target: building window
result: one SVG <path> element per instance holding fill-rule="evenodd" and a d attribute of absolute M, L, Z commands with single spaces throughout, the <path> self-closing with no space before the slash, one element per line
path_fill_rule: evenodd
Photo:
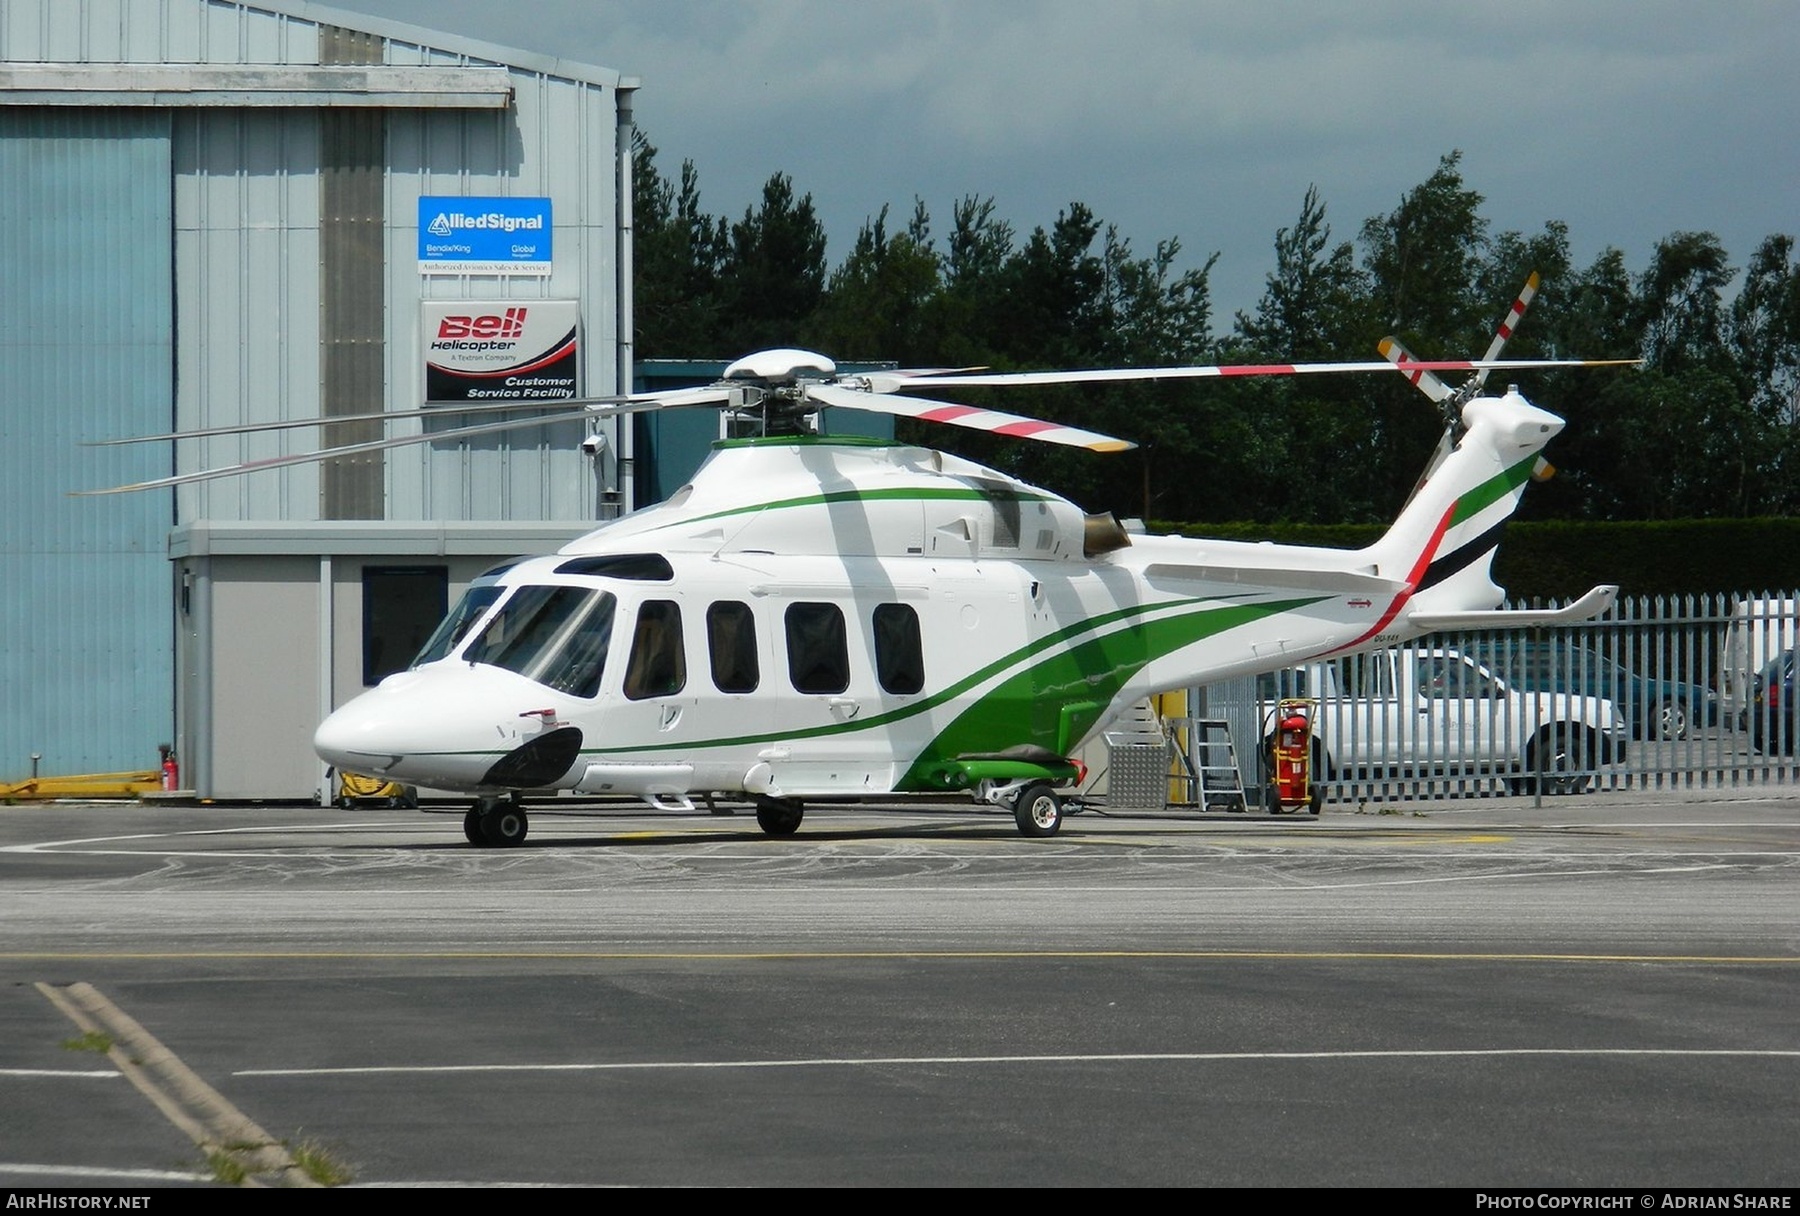
<path fill-rule="evenodd" d="M 836 605 L 828 603 L 794 603 L 787 609 L 785 619 L 789 669 L 792 686 L 801 693 L 832 694 L 845 692 L 849 679 L 846 627 L 842 612 Z"/>
<path fill-rule="evenodd" d="M 879 683 L 885 692 L 910 696 L 921 691 L 924 683 L 921 633 L 916 612 L 911 606 L 902 604 L 881 604 L 875 608 L 872 619 L 876 668 Z"/>
<path fill-rule="evenodd" d="M 725 693 L 750 693 L 758 687 L 759 679 L 755 623 L 750 607 L 745 603 L 725 601 L 712 604 L 707 610 L 707 625 L 712 678 L 716 688 Z"/>
<path fill-rule="evenodd" d="M 406 669 L 425 646 L 439 623 L 445 618 L 448 607 L 448 568 L 440 566 L 409 566 L 405 567 L 365 567 L 363 571 L 363 684 L 371 687 L 389 675 Z"/>

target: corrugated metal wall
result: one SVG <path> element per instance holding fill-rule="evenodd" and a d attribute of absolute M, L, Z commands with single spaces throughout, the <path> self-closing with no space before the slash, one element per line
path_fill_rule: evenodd
<path fill-rule="evenodd" d="M 609 393 L 618 385 L 616 87 L 552 73 L 550 62 L 517 55 L 528 67 L 510 64 L 517 100 L 507 112 L 386 109 L 339 121 L 310 110 L 190 110 L 178 112 L 175 128 L 175 187 L 180 336 L 178 417 L 182 429 L 322 416 L 334 409 L 331 366 L 319 361 L 335 313 L 320 314 L 327 292 L 330 232 L 345 218 L 324 216 L 325 197 L 338 198 L 319 171 L 344 147 L 344 122 L 373 123 L 383 142 L 384 260 L 378 268 L 384 296 L 382 390 L 387 408 L 404 411 L 422 404 L 424 376 L 419 306 L 421 299 L 497 300 L 576 299 L 583 305 L 583 391 Z M 393 450 L 365 460 L 382 471 L 377 503 L 361 488 L 353 508 L 313 465 L 186 487 L 178 491 L 181 518 L 223 520 L 382 518 L 393 520 L 582 521 L 596 516 L 597 482 L 592 459 L 578 450 L 584 429 L 577 423 Z M 422 195 L 550 197 L 555 217 L 555 267 L 549 277 L 418 275 L 417 199 Z M 239 42 L 248 61 L 312 63 L 343 54 L 346 35 L 290 18 L 242 9 Z M 309 450 L 320 440 L 316 429 L 190 441 L 178 455 L 183 471 Z M 452 50 L 387 37 L 373 44 L 393 66 L 450 66 L 498 63 L 457 39 Z M 176 24 L 184 33 L 166 51 L 172 61 L 205 60 L 226 43 L 217 14 L 210 22 Z M 420 433 L 419 422 L 397 422 L 387 434 Z"/>
<path fill-rule="evenodd" d="M 173 742 L 172 578 L 165 548 L 171 509 L 169 492 L 75 499 L 69 492 L 167 473 L 169 454 L 156 446 L 108 450 L 103 460 L 82 441 L 165 431 L 172 421 L 173 351 L 169 120 L 166 111 L 0 109 L 0 267 L 5 267 L 5 324 L 0 326 L 0 450 L 7 460 L 0 495 L 0 780 L 27 776 L 34 751 L 46 775 L 155 768 L 158 743 Z"/>
<path fill-rule="evenodd" d="M 417 301 L 424 299 L 516 300 L 575 299 L 582 304 L 582 391 L 593 396 L 618 391 L 617 329 L 618 223 L 615 149 L 616 91 L 549 73 L 514 66 L 515 104 L 511 112 L 388 111 L 387 245 L 389 394 L 394 408 L 414 407 L 423 401 L 423 352 Z M 593 460 L 580 452 L 581 425 L 565 424 L 389 453 L 389 519 L 594 520 L 597 488 Z M 554 272 L 550 277 L 438 276 L 422 279 L 417 272 L 417 198 L 438 195 L 550 197 L 554 213 Z M 481 64 L 480 58 L 390 40 L 386 62 L 403 66 Z"/>

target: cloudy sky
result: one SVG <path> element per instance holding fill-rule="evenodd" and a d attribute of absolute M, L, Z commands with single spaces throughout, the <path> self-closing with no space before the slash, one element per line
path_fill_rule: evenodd
<path fill-rule="evenodd" d="M 1020 233 L 1050 224 L 1071 201 L 1083 202 L 1147 256 L 1159 239 L 1179 238 L 1188 266 L 1220 253 L 1212 279 L 1220 326 L 1259 297 L 1277 228 L 1292 224 L 1308 185 L 1318 185 L 1337 239 L 1353 239 L 1365 218 L 1389 211 L 1452 150 L 1461 150 L 1465 184 L 1483 195 L 1493 230 L 1538 231 L 1550 219 L 1567 223 L 1578 266 L 1610 244 L 1639 272 L 1659 239 L 1684 229 L 1716 232 L 1739 267 L 1767 234 L 1800 234 L 1800 0 L 1520 0 L 1481 4 L 1426 0 L 1008 0 L 514 0 L 336 0 L 336 6 L 614 69 L 642 79 L 635 112 L 667 175 L 694 161 L 706 211 L 737 219 L 777 170 L 814 198 L 836 264 L 866 219 L 888 205 L 898 227 L 921 197 L 942 236 L 958 198 L 987 195 Z"/>

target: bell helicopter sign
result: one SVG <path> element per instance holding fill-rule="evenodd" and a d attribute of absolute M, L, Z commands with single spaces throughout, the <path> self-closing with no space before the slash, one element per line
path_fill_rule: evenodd
<path fill-rule="evenodd" d="M 579 302 L 570 300 L 535 300 L 527 301 L 424 301 L 421 307 L 426 404 L 484 401 L 568 400 L 578 396 Z"/>
<path fill-rule="evenodd" d="M 421 196 L 418 201 L 418 267 L 421 275 L 482 274 L 548 276 L 552 269 L 552 201 L 545 197 L 495 197 Z"/>

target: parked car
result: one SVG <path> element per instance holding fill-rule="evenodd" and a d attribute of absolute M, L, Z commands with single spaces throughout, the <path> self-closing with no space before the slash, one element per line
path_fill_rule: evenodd
<path fill-rule="evenodd" d="M 1300 698 L 1317 702 L 1313 726 L 1315 780 L 1326 781 L 1337 775 L 1383 774 L 1492 776 L 1505 780 L 1513 792 L 1530 792 L 1542 784 L 1547 793 L 1577 793 L 1587 789 L 1596 769 L 1624 763 L 1628 734 L 1623 716 L 1611 699 L 1579 693 L 1557 693 L 1518 687 L 1469 655 L 1448 647 L 1421 646 L 1389 649 L 1312 663 L 1259 677 L 1258 692 L 1266 722 L 1280 698 Z"/>
<path fill-rule="evenodd" d="M 1718 695 L 1702 685 L 1645 676 L 1589 647 L 1555 642 L 1513 641 L 1509 639 L 1484 644 L 1477 652 L 1486 663 L 1523 689 L 1555 693 L 1569 693 L 1608 699 L 1618 705 L 1636 739 L 1673 740 L 1685 738 L 1692 730 L 1716 726 L 1720 715 Z"/>
<path fill-rule="evenodd" d="M 1796 744 L 1796 733 L 1800 728 L 1800 703 L 1795 700 L 1796 650 L 1790 649 L 1770 661 L 1754 680 L 1748 712 L 1748 725 L 1753 748 L 1766 754 L 1793 754 Z"/>

